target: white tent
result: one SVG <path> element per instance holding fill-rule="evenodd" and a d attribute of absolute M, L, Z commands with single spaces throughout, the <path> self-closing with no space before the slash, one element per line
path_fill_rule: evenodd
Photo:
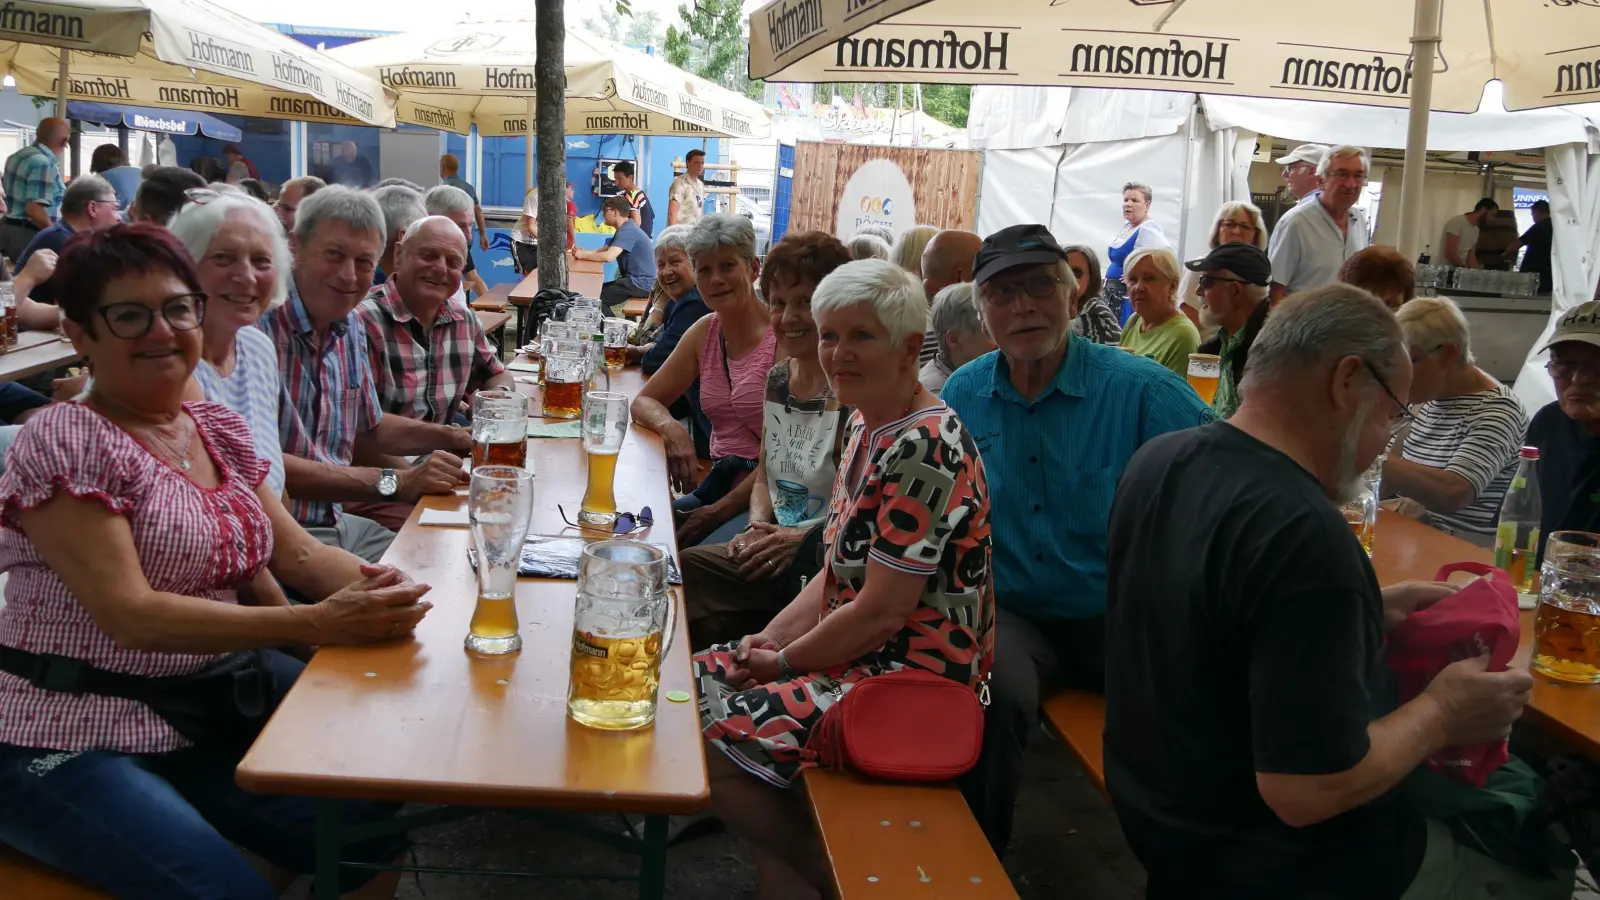
<path fill-rule="evenodd" d="M 1381 147 L 1404 147 L 1407 127 L 1404 109 L 1162 92 L 1066 88 L 977 88 L 973 92 L 968 134 L 972 147 L 986 150 L 976 229 L 983 233 L 1022 221 L 1046 222 L 1059 239 L 1100 248 L 1119 224 L 1121 185 L 1130 179 L 1150 183 L 1156 196 L 1150 213 L 1184 257 L 1197 256 L 1208 241 L 1212 214 L 1224 200 L 1249 199 L 1248 170 L 1258 134 L 1296 141 Z M 1600 131 L 1583 106 L 1518 112 L 1432 113 L 1428 149 L 1438 151 L 1544 150 L 1554 229 L 1554 317 L 1594 297 L 1600 277 Z M 1524 405 L 1535 408 L 1554 398 L 1541 361 L 1534 353 L 1516 384 Z"/>

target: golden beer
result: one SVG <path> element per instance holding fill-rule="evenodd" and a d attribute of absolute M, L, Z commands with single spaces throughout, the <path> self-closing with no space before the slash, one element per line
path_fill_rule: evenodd
<path fill-rule="evenodd" d="M 606 347 L 604 350 L 605 367 L 612 370 L 624 368 L 626 364 L 626 347 Z"/>
<path fill-rule="evenodd" d="M 490 442 L 474 439 L 472 447 L 472 463 L 474 467 L 493 465 L 511 466 L 517 468 L 526 468 L 527 442 L 525 437 L 514 441 Z"/>
<path fill-rule="evenodd" d="M 475 652 L 489 654 L 511 653 L 520 650 L 522 642 L 518 630 L 518 619 L 513 592 L 489 593 L 480 589 L 469 627 L 468 647 Z"/>
<path fill-rule="evenodd" d="M 587 523 L 609 525 L 616 519 L 617 512 L 614 491 L 614 479 L 619 450 L 589 449 L 586 453 L 588 465 L 588 474 L 586 492 L 582 501 L 580 519 Z"/>
<path fill-rule="evenodd" d="M 1352 503 L 1344 508 L 1344 516 L 1353 533 L 1358 539 L 1363 549 L 1369 557 L 1372 555 L 1376 525 L 1376 521 L 1369 521 L 1364 511 Z"/>
<path fill-rule="evenodd" d="M 1220 357 L 1216 355 L 1196 353 L 1189 356 L 1187 379 L 1189 384 L 1206 404 L 1211 404 L 1214 400 L 1220 377 Z"/>
<path fill-rule="evenodd" d="M 1538 605 L 1535 624 L 1535 645 L 1532 661 L 1535 670 L 1559 680 L 1583 683 L 1600 683 L 1600 616 L 1583 602 L 1565 604 L 1548 599 Z M 1581 605 L 1586 608 L 1573 608 Z"/>
<path fill-rule="evenodd" d="M 659 631 L 635 636 L 604 636 L 574 629 L 572 647 L 568 711 L 573 718 L 583 724 L 604 729 L 633 729 L 649 724 L 655 717 L 661 653 L 662 635 Z"/>
<path fill-rule="evenodd" d="M 545 417 L 572 419 L 578 418 L 581 414 L 584 386 L 582 382 L 565 383 L 552 381 L 546 381 L 543 394 L 543 409 Z"/>

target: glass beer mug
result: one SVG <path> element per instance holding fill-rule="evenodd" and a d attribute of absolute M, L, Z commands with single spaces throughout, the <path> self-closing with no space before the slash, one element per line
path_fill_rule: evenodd
<path fill-rule="evenodd" d="M 478 594 L 465 643 L 467 651 L 488 655 L 508 654 L 520 650 L 522 646 L 514 595 L 523 544 L 529 527 L 534 495 L 532 475 L 523 468 L 491 465 L 474 468 L 471 473 L 468 509 L 470 528 L 478 559 L 477 566 Z"/>
<path fill-rule="evenodd" d="M 1374 544 L 1384 457 L 1380 455 L 1362 475 L 1362 490 L 1357 497 L 1341 507 L 1347 523 L 1370 558 Z"/>
<path fill-rule="evenodd" d="M 592 370 L 589 352 L 578 340 L 553 339 L 546 353 L 544 365 L 543 413 L 546 418 L 575 419 L 581 415 L 583 395 Z"/>
<path fill-rule="evenodd" d="M 1535 617 L 1532 668 L 1541 674 L 1567 682 L 1600 683 L 1600 535 L 1573 531 L 1559 531 L 1550 535 L 1546 543 L 1540 575 L 1540 601 Z"/>
<path fill-rule="evenodd" d="M 578 518 L 580 523 L 588 525 L 610 526 L 617 518 L 614 484 L 617 460 L 625 438 L 629 421 L 629 398 L 626 394 L 593 390 L 585 395 L 582 425 L 582 436 L 588 471 L 587 483 Z"/>
<path fill-rule="evenodd" d="M 1218 355 L 1194 353 L 1189 355 L 1187 374 L 1187 380 L 1205 404 L 1213 404 L 1220 377 L 1221 360 Z"/>
<path fill-rule="evenodd" d="M 472 466 L 498 465 L 525 468 L 527 452 L 527 428 L 529 409 L 529 397 L 518 392 L 506 390 L 485 390 L 474 394 L 471 401 L 472 413 L 471 435 L 472 439 Z"/>
<path fill-rule="evenodd" d="M 672 625 L 669 621 L 673 598 L 669 585 L 665 550 L 655 545 L 635 540 L 617 539 L 590 543 L 583 551 L 580 562 L 572 642 L 568 712 L 575 721 L 591 727 L 616 730 L 636 729 L 649 725 L 655 719 L 661 662 L 671 647 Z"/>
<path fill-rule="evenodd" d="M 604 320 L 604 363 L 606 368 L 614 370 L 621 369 L 626 365 L 626 351 L 633 324 L 626 319 L 608 318 Z"/>

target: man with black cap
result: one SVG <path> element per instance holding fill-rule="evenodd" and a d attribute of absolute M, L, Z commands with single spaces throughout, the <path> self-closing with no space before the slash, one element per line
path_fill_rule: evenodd
<path fill-rule="evenodd" d="M 1536 413 L 1528 429 L 1527 443 L 1540 449 L 1541 538 L 1557 530 L 1600 532 L 1600 302 L 1587 302 L 1563 314 L 1549 343 L 1543 348 L 1549 351 L 1548 371 L 1554 382 L 1557 399 Z"/>
<path fill-rule="evenodd" d="M 1187 269 L 1201 274 L 1198 283 L 1204 307 L 1201 313 L 1202 324 L 1220 329 L 1218 334 L 1199 347 L 1199 352 L 1221 356 L 1221 372 L 1212 405 L 1218 416 L 1225 419 L 1232 415 L 1239 403 L 1237 387 L 1243 377 L 1250 345 L 1263 326 L 1270 308 L 1268 301 L 1271 277 L 1270 261 L 1265 252 L 1249 243 L 1231 242 L 1215 248 L 1206 257 L 1186 263 Z"/>
<path fill-rule="evenodd" d="M 1072 335 L 1076 284 L 1065 253 L 1044 225 L 1006 227 L 983 241 L 975 257 L 973 278 L 982 324 L 999 349 L 971 361 L 952 374 L 940 397 L 961 416 L 979 448 L 989 479 L 1000 653 L 995 654 L 982 764 L 962 782 L 966 798 L 998 853 L 1008 842 L 1023 750 L 1037 727 L 1038 705 L 1051 688 L 1072 686 L 1098 691 L 1104 686 L 1107 531 L 1112 496 L 1125 463 L 1142 444 L 1159 435 L 1214 421 L 1216 417 L 1182 378 L 1155 362 Z"/>

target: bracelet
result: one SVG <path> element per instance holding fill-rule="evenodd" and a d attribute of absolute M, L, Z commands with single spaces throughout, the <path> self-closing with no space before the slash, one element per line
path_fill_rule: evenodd
<path fill-rule="evenodd" d="M 780 649 L 777 654 L 776 659 L 778 665 L 780 677 L 791 678 L 797 677 L 800 673 L 792 666 L 788 662 L 786 658 L 786 650 Z"/>

